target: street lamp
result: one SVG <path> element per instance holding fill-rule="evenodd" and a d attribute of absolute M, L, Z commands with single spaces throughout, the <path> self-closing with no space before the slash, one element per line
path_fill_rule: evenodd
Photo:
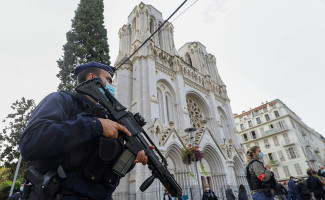
<path fill-rule="evenodd" d="M 197 129 L 195 127 L 191 127 L 184 130 L 184 131 L 188 133 L 189 135 L 190 142 L 193 147 L 194 145 L 194 139 L 193 141 L 194 137 L 193 134 Z M 202 193 L 200 183 L 200 179 L 197 166 L 197 161 L 195 161 L 195 170 L 196 172 L 198 185 L 200 197 L 202 197 Z"/>

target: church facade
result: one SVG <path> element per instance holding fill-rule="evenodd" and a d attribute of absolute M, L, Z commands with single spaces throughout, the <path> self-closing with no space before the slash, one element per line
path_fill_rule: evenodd
<path fill-rule="evenodd" d="M 173 34 L 174 27 L 168 21 L 161 30 L 150 40 L 128 61 L 117 69 L 114 79 L 117 99 L 132 112 L 139 112 L 146 119 L 147 123 L 144 128 L 153 141 L 168 161 L 168 169 L 183 189 L 183 194 L 192 199 L 200 199 L 205 185 L 209 183 L 211 188 L 219 197 L 223 197 L 227 183 L 236 191 L 241 183 L 248 189 L 245 177 L 244 154 L 237 132 L 226 88 L 218 73 L 215 56 L 207 52 L 205 46 L 199 42 L 189 42 L 176 51 Z M 138 48 L 164 21 L 160 12 L 152 6 L 141 3 L 133 9 L 128 18 L 128 22 L 119 30 L 120 47 L 115 66 L 119 66 L 121 62 Z M 139 187 L 151 174 L 149 167 L 138 164 L 121 182 L 114 194 L 114 199 L 162 199 L 164 186 L 157 180 L 144 192 L 139 191 Z M 182 162 L 181 149 L 190 144 L 196 144 L 205 155 L 200 162 L 194 162 L 190 165 L 186 165 Z M 191 135 L 184 130 L 190 127 L 195 127 L 196 131 Z"/>

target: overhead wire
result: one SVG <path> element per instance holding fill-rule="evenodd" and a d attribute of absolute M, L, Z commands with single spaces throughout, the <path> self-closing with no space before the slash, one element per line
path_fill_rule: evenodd
<path fill-rule="evenodd" d="M 145 45 L 147 41 L 148 41 L 160 30 L 173 15 L 185 4 L 187 0 L 185 0 L 165 21 L 144 41 L 135 51 L 120 64 L 116 68 L 116 70 L 124 64 L 139 50 Z M 199 0 L 197 0 L 192 4 L 188 7 L 188 8 L 175 18 L 172 22 L 174 21 L 181 15 L 186 11 L 193 5 Z"/>

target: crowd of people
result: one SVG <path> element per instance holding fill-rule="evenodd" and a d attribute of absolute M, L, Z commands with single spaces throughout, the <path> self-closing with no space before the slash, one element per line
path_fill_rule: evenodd
<path fill-rule="evenodd" d="M 325 200 L 325 167 L 320 168 L 317 173 L 313 168 L 309 168 L 307 171 L 308 178 L 306 179 L 300 179 L 302 178 L 296 179 L 295 177 L 291 176 L 288 182 L 283 182 L 283 184 L 279 183 L 277 183 L 275 190 L 275 195 L 276 199 L 281 200 L 309 200 L 313 199 L 320 200 Z"/>
<path fill-rule="evenodd" d="M 258 146 L 253 146 L 247 151 L 246 155 L 248 163 L 246 169 L 247 177 L 246 177 L 252 192 L 253 200 L 272 200 L 276 199 L 283 200 L 325 200 L 325 167 L 321 167 L 318 172 L 311 168 L 310 167 L 307 171 L 308 178 L 304 180 L 300 178 L 298 179 L 292 176 L 290 178 L 287 182 L 279 183 L 275 178 L 270 166 L 268 165 L 264 165 L 264 163 L 260 161 L 263 157 L 263 153 Z"/>

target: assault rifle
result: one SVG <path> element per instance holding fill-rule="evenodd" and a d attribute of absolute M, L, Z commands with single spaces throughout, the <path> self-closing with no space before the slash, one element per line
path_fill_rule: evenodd
<path fill-rule="evenodd" d="M 140 190 L 143 192 L 151 185 L 155 178 L 158 178 L 172 196 L 182 200 L 182 189 L 167 169 L 167 161 L 149 137 L 142 127 L 146 124 L 145 120 L 139 113 L 133 114 L 127 111 L 125 107 L 104 87 L 100 78 L 95 78 L 83 82 L 76 87 L 76 91 L 81 94 L 88 95 L 104 107 L 105 111 L 113 117 L 113 120 L 126 127 L 132 135 L 130 137 L 123 133 L 119 132 L 118 137 L 123 139 L 125 142 L 126 150 L 121 155 L 114 165 L 113 167 L 113 171 L 120 176 L 124 177 L 133 163 L 139 151 L 144 150 L 146 155 L 148 158 L 148 168 L 152 171 L 152 175 L 140 186 Z M 151 149 L 148 142 L 156 148 Z M 159 156 L 158 158 L 154 151 L 155 150 Z M 161 162 L 159 159 L 160 156 Z"/>

